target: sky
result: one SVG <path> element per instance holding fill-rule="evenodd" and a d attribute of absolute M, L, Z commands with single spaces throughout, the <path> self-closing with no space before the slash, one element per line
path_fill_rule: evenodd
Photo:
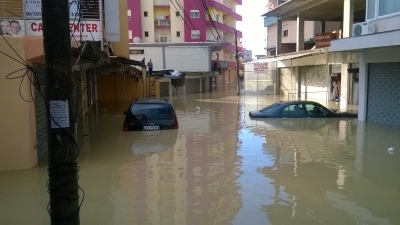
<path fill-rule="evenodd" d="M 252 51 L 253 56 L 258 55 L 265 54 L 264 45 L 265 34 L 264 36 L 264 21 L 261 15 L 267 11 L 266 6 L 269 0 L 243 0 L 241 7 L 239 4 L 236 9 L 238 14 L 242 15 L 242 21 L 237 21 L 236 28 L 241 31 L 242 31 L 243 35 L 242 42 L 243 47 Z"/>

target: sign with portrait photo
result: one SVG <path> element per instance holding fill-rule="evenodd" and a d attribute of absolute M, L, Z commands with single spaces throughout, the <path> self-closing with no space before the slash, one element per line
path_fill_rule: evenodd
<path fill-rule="evenodd" d="M 22 35 L 26 35 L 43 36 L 43 27 L 42 20 L 3 20 L 0 19 L 0 23 L 3 34 L 8 35 L 15 35 L 19 36 Z M 71 35 L 77 40 L 87 41 L 85 40 L 93 41 L 97 41 L 101 40 L 102 35 L 102 30 L 100 21 L 92 21 L 82 22 L 78 24 L 77 21 L 70 21 L 70 27 Z"/>

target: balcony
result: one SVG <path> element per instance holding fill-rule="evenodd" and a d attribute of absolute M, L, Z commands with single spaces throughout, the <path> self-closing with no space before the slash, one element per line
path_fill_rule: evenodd
<path fill-rule="evenodd" d="M 170 7 L 170 5 L 154 5 L 154 9 L 169 9 Z"/>
<path fill-rule="evenodd" d="M 167 19 L 163 18 L 165 19 L 155 19 L 154 22 L 154 27 L 157 28 L 170 28 L 171 26 L 170 20 L 169 18 Z"/>
<path fill-rule="evenodd" d="M 238 5 L 242 5 L 242 0 L 234 0 Z"/>
<path fill-rule="evenodd" d="M 228 14 L 238 21 L 242 21 L 242 16 L 233 11 L 232 9 L 214 0 L 208 0 L 207 3 L 207 4 L 209 7 L 213 7 L 222 11 Z"/>
<path fill-rule="evenodd" d="M 315 38 L 315 42 L 316 48 L 330 47 L 331 43 L 332 40 L 336 40 L 338 37 L 338 33 L 333 33 L 327 32 L 329 33 L 317 33 Z"/>
<path fill-rule="evenodd" d="M 216 21 L 212 21 L 208 20 L 207 22 L 206 20 L 206 26 L 209 27 L 214 27 L 214 25 L 216 29 L 220 29 L 221 30 L 229 33 L 234 34 L 234 32 L 235 28 L 231 27 L 230 26 Z M 242 37 L 242 32 L 238 30 L 237 33 L 238 37 Z"/>

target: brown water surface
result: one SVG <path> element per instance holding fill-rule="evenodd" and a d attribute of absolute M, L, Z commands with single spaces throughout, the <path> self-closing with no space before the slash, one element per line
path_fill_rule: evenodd
<path fill-rule="evenodd" d="M 108 110 L 107 115 L 91 114 L 85 121 L 84 133 L 91 134 L 81 142 L 79 183 L 86 193 L 80 215 L 82 224 L 275 224 L 279 225 L 294 224 L 310 225 L 315 224 L 400 224 L 400 131 L 351 119 L 286 119 L 250 120 L 247 113 L 282 99 L 271 95 L 245 95 L 237 96 L 235 87 L 222 86 L 210 93 L 171 97 L 170 99 L 176 110 L 180 126 L 178 130 L 166 130 L 159 133 L 127 132 L 122 131 L 123 111 Z M 42 163 L 37 169 L 0 172 L 0 224 L 51 224 L 46 209 L 48 201 L 46 163 Z M 328 103 L 331 108 L 337 103 Z"/>

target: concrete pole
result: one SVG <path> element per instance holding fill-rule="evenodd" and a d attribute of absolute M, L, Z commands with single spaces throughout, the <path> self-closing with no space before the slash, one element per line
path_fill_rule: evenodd
<path fill-rule="evenodd" d="M 79 154 L 78 145 L 75 141 L 76 137 L 75 114 L 74 83 L 72 78 L 70 32 L 67 0 L 42 0 L 43 38 L 43 42 L 45 55 L 46 71 L 46 81 L 45 88 L 46 92 L 44 97 L 46 105 L 48 145 L 48 174 L 49 178 L 48 183 L 49 203 L 48 207 L 51 225 L 80 225 L 80 202 L 78 176 L 79 166 L 78 168 L 77 158 Z"/>
<path fill-rule="evenodd" d="M 347 110 L 348 100 L 348 89 L 350 80 L 349 78 L 349 74 L 347 70 L 347 69 L 351 68 L 351 64 L 342 64 L 341 76 L 340 87 L 340 109 L 341 111 L 345 111 Z M 352 29 L 354 14 L 354 0 L 344 0 L 343 19 L 343 38 L 350 37 L 352 36 Z"/>
<path fill-rule="evenodd" d="M 278 55 L 282 53 L 282 21 L 279 17 L 278 19 L 277 26 L 277 38 L 276 51 L 276 55 Z"/>
<path fill-rule="evenodd" d="M 296 43 L 296 51 L 300 51 L 304 50 L 304 18 L 303 13 L 299 12 L 297 15 L 297 26 Z"/>
<path fill-rule="evenodd" d="M 343 19 L 343 38 L 350 37 L 352 36 L 352 27 L 354 20 L 354 0 L 344 0 Z"/>

